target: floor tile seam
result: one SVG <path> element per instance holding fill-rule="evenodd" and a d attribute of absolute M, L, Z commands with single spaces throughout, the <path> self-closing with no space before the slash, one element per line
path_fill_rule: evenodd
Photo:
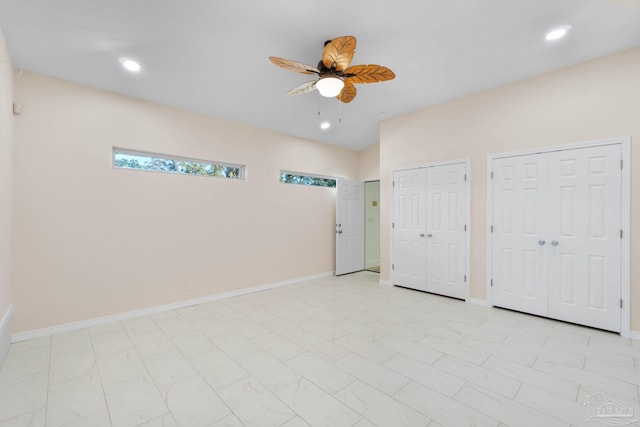
<path fill-rule="evenodd" d="M 535 410 L 548 416 L 560 422 L 569 424 L 569 425 L 573 426 L 573 420 L 568 419 L 563 419 L 549 413 L 544 412 L 537 408 L 533 407 L 521 400 L 517 400 L 514 398 L 513 400 L 518 403 L 531 409 Z M 559 396 L 553 395 L 557 399 L 561 399 L 561 400 L 570 404 L 580 404 L 576 401 L 570 401 Z M 545 392 L 547 390 L 543 390 L 538 387 L 534 385 L 528 385 L 540 391 Z M 585 421 L 588 415 L 589 414 L 585 415 Z M 547 392 L 549 394 L 553 394 L 548 392 Z"/>
<path fill-rule="evenodd" d="M 533 367 L 531 368 L 546 375 L 558 376 L 561 379 L 574 385 L 578 385 L 578 391 L 576 395 L 576 402 L 579 396 L 579 389 L 586 387 L 591 388 L 595 388 L 591 384 L 587 384 L 581 381 L 576 381 L 573 379 L 566 376 L 561 375 L 556 375 L 545 372 L 537 368 Z M 638 400 L 640 403 L 640 385 L 636 384 L 631 384 L 632 386 L 636 386 L 636 394 L 638 394 Z M 622 399 L 628 400 L 628 397 L 617 396 Z M 590 371 L 585 371 L 592 374 L 594 373 Z M 606 377 L 601 377 L 605 379 L 611 379 Z M 531 384 L 530 385 L 535 387 L 535 385 Z M 607 393 L 608 394 L 616 394 L 614 393 Z"/>
<path fill-rule="evenodd" d="M 78 373 L 71 377 L 66 377 L 65 379 L 54 382 L 49 377 L 49 386 L 53 386 L 71 381 L 81 377 L 88 374 L 95 368 L 96 371 L 98 371 L 98 363 L 95 354 L 92 349 L 93 359 L 93 365 L 86 371 Z M 102 378 L 98 372 L 98 374 L 100 377 L 102 384 Z M 49 376 L 51 376 L 52 371 L 50 371 Z"/>
<path fill-rule="evenodd" d="M 427 415 L 408 405 L 403 402 L 399 401 L 396 395 L 403 389 L 411 384 L 412 382 L 420 386 L 427 388 L 430 392 L 438 394 L 441 398 L 450 400 L 457 404 L 463 406 L 467 405 L 454 399 L 454 397 L 462 388 L 468 382 L 464 382 L 462 386 L 454 393 L 450 396 L 443 393 L 431 387 L 420 382 L 415 380 L 411 380 L 411 381 L 395 392 L 390 396 L 395 400 L 402 405 L 406 406 L 423 415 L 430 419 L 434 420 L 431 415 Z M 479 413 L 481 413 L 488 417 L 488 418 L 495 419 L 495 418 L 487 414 L 473 408 L 467 407 L 470 409 Z"/>
<path fill-rule="evenodd" d="M 419 384 L 421 384 L 414 380 L 410 380 L 392 393 L 390 394 L 381 390 L 370 384 L 369 384 L 362 380 L 356 378 L 353 382 L 343 388 L 332 395 L 337 401 L 337 395 L 344 390 L 349 387 L 358 382 L 368 387 L 370 387 L 387 397 L 400 406 L 408 409 L 430 420 L 429 422 L 434 419 L 429 416 L 408 405 L 405 403 L 398 400 L 396 396 L 401 390 L 407 386 L 412 382 Z M 363 414 L 360 414 L 361 416 L 377 426 L 378 425 L 374 421 Z M 345 405 L 352 409 L 354 412 L 359 413 L 358 411 L 345 403 Z M 443 395 L 437 392 L 446 398 L 447 396 Z M 359 401 L 361 399 L 358 397 Z"/>
<path fill-rule="evenodd" d="M 232 414 L 239 420 L 241 419 L 237 415 L 218 392 L 214 386 L 208 382 L 196 367 L 193 362 L 180 348 L 176 346 L 172 339 L 161 329 L 162 334 L 168 339 L 175 348 L 175 349 L 186 361 L 195 373 L 192 375 L 177 382 L 173 382 L 169 387 L 192 378 L 199 377 L 212 391 L 230 412 Z M 176 422 L 179 426 L 179 424 L 175 415 L 169 406 L 167 400 L 168 396 L 164 396 L 162 392 L 156 383 L 154 378 L 149 372 L 148 368 L 144 361 L 144 358 L 138 354 L 154 384 L 168 412 Z M 213 346 L 230 358 L 235 363 L 234 359 L 228 355 L 207 337 Z M 215 421 L 216 422 L 224 418 L 224 416 Z M 238 365 L 242 369 L 244 369 Z"/>
<path fill-rule="evenodd" d="M 597 360 L 600 362 L 610 365 L 616 365 L 616 368 L 623 370 L 625 374 L 630 374 L 627 378 L 631 378 L 635 373 L 640 380 L 640 373 L 636 373 L 635 369 L 627 368 L 626 366 L 618 365 L 614 363 L 605 361 Z M 633 380 L 624 379 L 618 376 L 611 376 L 608 378 L 619 381 L 628 383 L 632 385 L 637 386 L 640 382 L 633 382 Z M 598 374 L 598 372 L 592 368 L 587 367 L 587 361 L 585 361 L 585 367 L 582 369 L 586 372 L 594 374 Z"/>
<path fill-rule="evenodd" d="M 207 380 L 200 371 L 194 364 L 192 358 L 188 357 L 173 341 L 163 330 L 162 332 L 194 371 L 195 374 L 187 378 L 183 378 L 180 382 L 186 381 L 188 379 L 198 377 L 208 386 L 229 411 L 229 412 L 235 416 L 238 421 L 244 426 L 244 424 L 241 419 L 218 391 L 218 388 L 211 384 Z M 213 348 L 221 352 L 248 375 L 236 381 L 219 388 L 221 389 L 245 380 L 248 378 L 252 378 L 262 384 L 245 369 L 237 363 L 235 358 L 228 354 L 211 339 L 211 337 L 198 330 L 211 344 Z M 166 407 L 169 412 L 178 425 L 179 425 L 174 414 L 173 414 L 165 397 L 159 389 L 158 390 Z M 184 320 L 191 325 L 190 321 L 183 319 Z M 219 421 L 225 417 L 223 417 L 213 422 Z M 201 353 L 203 354 L 195 357 L 198 357 L 208 353 Z M 242 298 L 242 295 L 237 296 Z M 174 383 L 170 385 L 177 384 Z"/>
<path fill-rule="evenodd" d="M 106 396 L 106 391 L 104 385 L 104 383 L 98 362 L 98 358 L 95 350 L 94 341 L 94 337 L 89 333 L 90 342 L 94 357 L 94 362 L 96 367 L 96 371 L 100 380 L 100 385 L 102 393 L 102 397 L 104 402 L 104 407 L 107 413 L 110 425 L 113 425 L 112 415 L 108 403 Z"/>
<path fill-rule="evenodd" d="M 576 395 L 573 401 L 577 401 L 577 398 L 580 384 L 569 380 L 565 378 L 560 378 L 560 380 L 571 384 L 576 386 Z M 521 365 L 526 368 L 537 371 L 538 373 L 553 377 L 552 375 L 534 368 L 533 365 L 529 366 Z M 508 360 L 502 358 L 494 354 L 493 358 L 504 361 L 514 363 L 518 362 L 512 362 Z M 532 384 L 524 380 L 520 380 L 522 385 L 527 384 L 531 386 L 538 387 L 534 384 Z M 492 371 L 496 373 L 501 373 L 489 367 L 483 365 L 484 368 Z M 507 377 L 515 380 L 519 379 L 508 375 L 502 374 Z M 557 396 L 562 398 L 563 396 L 553 393 L 551 393 Z M 538 359 L 536 358 L 534 361 L 534 365 Z M 489 362 L 490 358 L 485 363 Z"/>
<path fill-rule="evenodd" d="M 591 354 L 587 354 L 587 352 L 580 352 L 576 349 L 577 350 L 566 349 L 556 345 L 550 344 L 544 344 L 551 348 L 555 348 L 561 351 L 572 354 L 580 356 L 587 358 L 590 358 L 613 364 L 620 365 L 620 363 L 612 360 L 603 360 L 607 356 L 601 357 L 594 356 Z M 633 356 L 627 355 L 625 354 L 598 348 L 593 347 L 590 349 L 595 350 L 595 352 L 598 356 L 603 355 L 611 355 L 613 358 L 623 356 L 628 358 L 633 359 Z"/>
<path fill-rule="evenodd" d="M 256 378 L 250 374 L 248 376 L 226 385 L 222 387 L 220 387 L 220 391 L 233 386 L 244 381 L 250 380 L 254 380 L 263 387 L 264 387 L 268 394 L 290 410 L 294 415 L 290 418 L 285 421 L 279 425 L 282 425 L 290 421 L 297 416 L 304 420 L 310 425 L 312 424 L 306 421 L 303 416 L 285 402 L 276 394 L 277 392 L 273 392 L 270 390 L 261 382 Z M 224 404 L 239 421 L 244 425 L 241 418 L 234 411 L 224 398 L 215 388 L 210 385 L 210 386 L 221 400 Z M 278 390 L 278 392 L 291 385 L 300 380 L 300 378 L 290 384 Z"/>
<path fill-rule="evenodd" d="M 334 366 L 342 371 L 346 374 L 352 377 L 356 380 L 360 381 L 381 392 L 385 394 L 389 394 L 386 391 L 382 390 L 375 385 L 368 382 L 367 381 L 357 377 L 334 363 Z M 402 388 L 407 384 L 412 381 L 412 379 L 401 373 L 383 365 L 373 362 L 369 363 L 374 363 L 380 367 L 384 369 L 388 370 L 397 375 L 402 377 L 406 380 L 398 389 L 394 391 L 394 393 L 398 390 Z M 363 357 L 353 353 L 351 353 L 359 357 Z"/>
<path fill-rule="evenodd" d="M 597 350 L 605 352 L 610 352 L 614 353 L 618 355 L 629 357 L 633 357 L 638 353 L 638 349 L 633 348 L 635 347 L 630 347 L 627 350 L 631 349 L 636 351 L 632 351 L 632 354 L 628 354 L 627 352 L 623 351 L 617 351 L 615 350 L 619 347 L 617 346 L 611 347 L 606 349 L 598 346 L 589 345 L 595 350 Z"/>
<path fill-rule="evenodd" d="M 579 368 L 573 367 L 573 369 L 579 369 L 585 373 L 591 375 L 607 380 L 611 380 L 615 382 L 625 383 L 625 384 L 638 387 L 638 383 L 628 382 L 630 381 L 620 379 L 620 378 L 610 376 L 606 376 L 585 367 Z M 566 377 L 562 377 L 565 379 L 570 380 L 570 379 Z M 566 367 L 569 368 L 571 367 Z"/>
<path fill-rule="evenodd" d="M 4 418 L 0 419 L 0 422 L 6 422 L 23 416 L 27 414 L 34 414 L 43 409 L 45 410 L 45 421 L 46 419 L 46 405 L 41 407 L 23 412 L 15 415 L 13 415 L 8 418 Z"/>
<path fill-rule="evenodd" d="M 445 374 L 450 375 L 459 379 L 464 383 L 456 392 L 456 393 L 460 391 L 465 384 L 469 384 L 482 387 L 496 394 L 509 399 L 513 400 L 517 394 L 517 390 L 513 397 L 508 396 L 483 386 L 482 383 L 461 376 L 451 372 L 442 370 L 436 366 L 433 366 L 434 369 L 437 369 Z M 518 380 L 516 379 L 492 370 L 481 365 L 479 366 L 472 366 L 473 370 L 480 368 L 487 370 L 490 373 L 506 378 L 507 380 L 511 380 L 515 381 L 519 383 L 518 387 L 518 391 L 521 389 L 523 382 L 522 380 Z"/>
<path fill-rule="evenodd" d="M 550 417 L 555 419 L 563 423 L 565 422 L 558 419 L 544 412 L 539 409 L 531 407 L 516 400 L 511 398 L 506 397 L 484 387 L 470 382 L 468 382 L 464 385 L 468 384 L 477 388 L 481 389 L 480 391 L 485 393 L 489 397 L 493 398 L 492 394 L 493 395 L 497 395 L 500 399 L 505 399 L 513 403 L 524 406 L 546 417 Z M 478 412 L 482 413 L 488 417 L 506 425 L 508 425 L 506 420 L 504 420 L 488 412 L 485 408 L 481 409 L 477 409 L 474 407 L 468 407 L 471 409 Z M 457 397 L 460 392 L 463 388 L 450 398 L 460 404 L 466 406 L 466 403 L 460 401 Z"/>

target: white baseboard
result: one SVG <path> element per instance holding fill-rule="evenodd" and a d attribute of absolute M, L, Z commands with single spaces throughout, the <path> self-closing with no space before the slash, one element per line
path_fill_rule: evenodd
<path fill-rule="evenodd" d="M 389 281 L 391 280 L 386 280 L 380 279 L 379 282 L 380 285 L 387 286 L 392 286 L 391 282 Z"/>
<path fill-rule="evenodd" d="M 18 342 L 42 337 L 101 325 L 112 322 L 135 318 L 209 302 L 248 294 L 318 279 L 333 276 L 333 272 L 327 272 L 318 274 L 247 288 L 216 294 L 194 299 L 180 301 L 164 305 L 155 306 L 133 311 L 121 313 L 57 325 L 49 327 L 11 334 L 11 342 Z"/>
<path fill-rule="evenodd" d="M 633 340 L 640 340 L 640 331 L 635 331 L 631 330 L 630 332 L 629 330 L 629 338 L 631 338 Z"/>
<path fill-rule="evenodd" d="M 13 306 L 14 305 L 10 304 L 2 317 L 0 321 L 0 368 L 2 367 L 7 355 L 11 341 L 11 326 L 13 311 Z"/>
<path fill-rule="evenodd" d="M 467 304 L 468 303 L 485 307 L 491 307 L 491 306 L 488 301 L 484 299 L 474 298 L 470 298 L 466 299 Z"/>

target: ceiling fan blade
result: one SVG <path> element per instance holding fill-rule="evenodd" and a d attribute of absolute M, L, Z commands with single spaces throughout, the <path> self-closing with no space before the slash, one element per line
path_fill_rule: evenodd
<path fill-rule="evenodd" d="M 317 80 L 313 80 L 304 83 L 292 89 L 285 94 L 288 95 L 297 95 L 307 93 L 312 91 L 316 89 L 316 86 Z"/>
<path fill-rule="evenodd" d="M 286 59 L 271 56 L 269 57 L 270 61 L 276 65 L 288 70 L 305 74 L 318 74 L 319 70 L 315 67 L 298 62 Z"/>
<path fill-rule="evenodd" d="M 356 96 L 357 92 L 356 88 L 351 81 L 345 80 L 345 84 L 340 94 L 336 98 L 340 101 L 344 103 L 350 103 Z"/>
<path fill-rule="evenodd" d="M 348 67 L 351 62 L 355 52 L 356 44 L 356 38 L 352 36 L 343 36 L 332 40 L 325 47 L 323 53 L 322 62 L 326 68 L 338 71 L 342 71 Z"/>
<path fill-rule="evenodd" d="M 389 68 L 374 64 L 370 64 L 366 65 L 358 65 L 347 68 L 344 72 L 346 78 L 353 83 L 372 83 L 385 81 L 395 79 L 395 74 Z"/>

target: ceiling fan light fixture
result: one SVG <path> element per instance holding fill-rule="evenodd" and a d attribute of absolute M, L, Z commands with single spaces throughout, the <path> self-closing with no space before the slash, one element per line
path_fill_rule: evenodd
<path fill-rule="evenodd" d="M 121 64 L 126 70 L 127 70 L 131 72 L 138 72 L 142 69 L 140 63 L 132 59 L 124 57 L 123 57 L 119 60 Z"/>
<path fill-rule="evenodd" d="M 322 96 L 327 97 L 335 97 L 339 95 L 342 90 L 344 86 L 344 80 L 334 75 L 331 75 L 326 77 L 321 77 L 319 81 L 316 83 L 316 87 Z"/>
<path fill-rule="evenodd" d="M 566 36 L 569 31 L 570 31 L 571 27 L 570 25 L 566 25 L 564 26 L 558 27 L 550 31 L 546 34 L 545 39 L 548 41 L 555 41 L 561 39 Z"/>

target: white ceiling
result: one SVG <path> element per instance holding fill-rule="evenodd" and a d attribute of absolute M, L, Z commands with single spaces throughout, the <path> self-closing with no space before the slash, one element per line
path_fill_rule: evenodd
<path fill-rule="evenodd" d="M 228 119 L 308 139 L 360 150 L 378 142 L 381 120 L 640 45 L 640 0 L 271 0 L 0 0 L 0 28 L 4 32 L 15 67 L 139 98 Z M 358 97 L 348 105 L 313 93 L 286 98 L 285 92 L 310 78 L 278 68 L 267 59 L 271 55 L 317 65 L 325 40 L 349 34 L 359 39 L 353 64 L 378 63 L 389 67 L 398 75 L 394 81 L 358 86 Z M 545 42 L 544 34 L 558 25 L 573 25 L 568 38 L 555 43 Z M 128 56 L 141 62 L 144 70 L 136 76 L 122 70 L 118 58 Z M 326 119 L 334 124 L 325 132 L 318 125 Z"/>

